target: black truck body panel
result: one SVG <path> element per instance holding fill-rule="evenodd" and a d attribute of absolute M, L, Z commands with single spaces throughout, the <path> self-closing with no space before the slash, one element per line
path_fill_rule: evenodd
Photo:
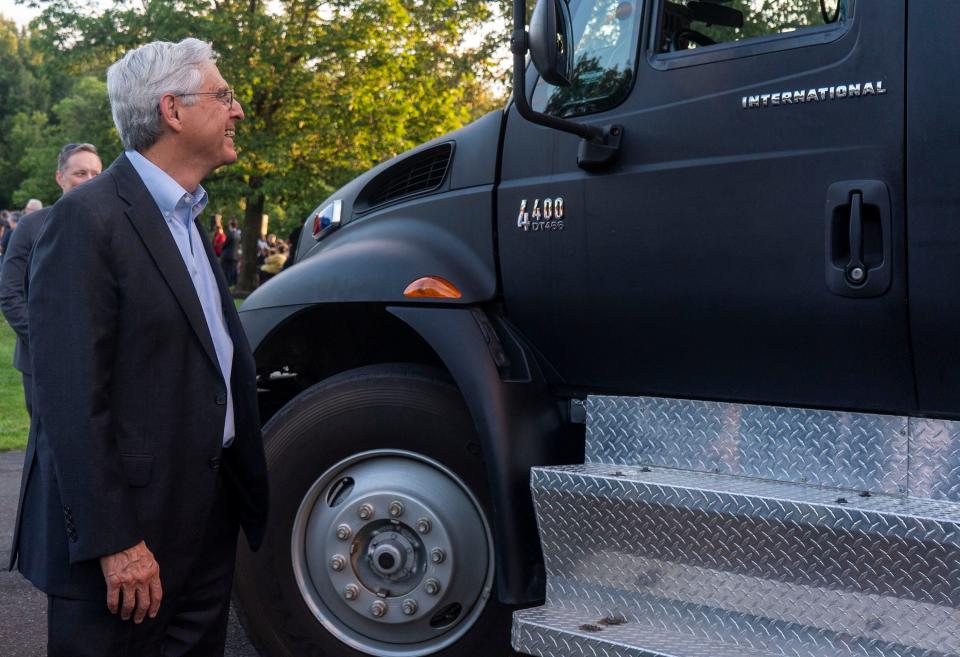
<path fill-rule="evenodd" d="M 460 130 L 410 151 L 363 174 L 318 206 L 318 211 L 333 199 L 343 200 L 343 226 L 318 242 L 312 238 L 310 220 L 305 225 L 297 252 L 297 266 L 287 269 L 256 290 L 244 303 L 243 312 L 278 306 L 365 301 L 406 302 L 403 292 L 408 284 L 424 276 L 440 276 L 457 285 L 463 296 L 447 303 L 474 303 L 489 300 L 496 292 L 496 268 L 490 222 L 502 113 L 494 112 Z M 402 199 L 361 214 L 354 209 L 354 201 L 372 181 L 406 159 L 442 143 L 454 144 L 450 168 L 440 188 L 431 194 Z"/>
<path fill-rule="evenodd" d="M 543 598 L 545 579 L 534 513 L 529 494 L 529 471 L 535 465 L 568 463 L 583 459 L 582 443 L 572 440 L 576 432 L 565 420 L 558 405 L 553 401 L 535 364 L 528 383 L 505 382 L 487 347 L 493 328 L 481 310 L 468 308 L 452 309 L 407 306 L 389 308 L 390 312 L 406 322 L 437 350 L 467 401 L 481 437 L 494 511 L 493 523 L 497 557 L 496 579 L 499 599 L 507 604 L 523 604 Z"/>
<path fill-rule="evenodd" d="M 402 295 L 407 285 L 424 276 L 440 276 L 455 284 L 462 293 L 462 298 L 449 303 L 472 303 L 489 300 L 495 293 L 496 284 L 493 255 L 493 243 L 488 221 L 492 196 L 492 184 L 463 190 L 449 191 L 431 197 L 416 199 L 382 209 L 345 226 L 322 240 L 309 256 L 256 290 L 244 304 L 244 310 L 255 310 L 266 306 L 369 301 L 400 302 L 410 301 Z"/>
<path fill-rule="evenodd" d="M 643 49 L 634 90 L 623 104 L 587 119 L 597 124 L 623 124 L 625 131 L 619 162 L 603 173 L 588 173 L 576 167 L 577 137 L 530 124 L 509 112 L 498 207 L 502 282 L 507 313 L 569 386 L 577 389 L 792 405 L 911 412 L 916 410 L 908 325 L 903 169 L 905 8 L 901 2 L 858 2 L 844 32 L 833 40 L 754 55 L 746 43 L 744 56 L 703 62 L 698 51 L 668 55 L 673 63 L 687 55 L 695 63 L 665 70 L 651 65 L 661 57 Z M 876 180 L 890 193 L 892 282 L 882 295 L 866 298 L 839 297 L 825 285 L 825 206 L 830 185 L 849 180 Z M 886 94 L 821 102 L 743 109 L 743 96 L 788 90 L 819 88 L 881 80 Z M 516 222 L 522 199 L 564 197 L 565 230 L 519 231 Z"/>
<path fill-rule="evenodd" d="M 921 413 L 960 418 L 960 297 L 957 290 L 960 279 L 960 177 L 957 173 L 957 162 L 960 157 L 960 93 L 957 82 L 960 51 L 955 31 L 960 23 L 960 3 L 943 0 L 937 2 L 910 2 L 908 6 L 906 175 L 908 223 L 909 298 L 917 385 Z"/>
<path fill-rule="evenodd" d="M 532 603 L 542 595 L 542 566 L 529 548 L 536 544 L 527 486 L 529 466 L 558 462 L 582 447 L 557 408 L 567 399 L 594 393 L 645 395 L 960 418 L 960 311 L 956 291 L 960 273 L 960 182 L 952 166 L 960 153 L 960 96 L 954 81 L 960 52 L 952 33 L 960 22 L 960 4 L 949 0 L 910 2 L 855 0 L 843 25 L 697 52 L 656 54 L 651 44 L 658 2 L 646 2 L 634 89 L 621 105 L 577 120 L 625 126 L 619 161 L 600 173 L 577 168 L 578 137 L 528 123 L 510 107 L 367 172 L 330 197 L 344 200 L 344 226 L 315 244 L 306 228 L 296 264 L 250 296 L 240 313 L 255 351 L 280 324 L 310 305 L 379 304 L 417 332 L 447 367 L 466 400 L 483 443 L 494 502 L 500 600 Z M 866 192 L 865 212 L 882 219 L 882 265 L 870 274 L 889 278 L 865 291 L 845 288 L 844 277 L 830 281 L 837 232 L 830 223 L 847 212 L 843 197 Z M 455 144 L 452 167 L 439 190 L 358 214 L 352 204 L 367 184 L 404 158 L 449 140 Z M 745 109 L 745 96 L 871 83 L 880 94 Z M 499 366 L 474 314 L 481 306 L 503 342 L 511 342 L 530 364 L 529 382 L 513 381 L 509 367 Z M 517 223 L 522 201 L 563 198 L 564 225 L 524 231 Z M 457 285 L 464 297 L 419 303 L 403 297 L 404 286 L 423 275 L 442 276 Z M 538 79 L 530 70 L 527 94 Z"/>

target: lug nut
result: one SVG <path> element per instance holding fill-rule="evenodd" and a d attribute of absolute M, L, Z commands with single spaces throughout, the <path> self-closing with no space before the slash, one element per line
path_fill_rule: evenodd
<path fill-rule="evenodd" d="M 371 504 L 364 504 L 359 507 L 358 512 L 359 517 L 363 520 L 368 520 L 373 516 L 374 510 Z"/>
<path fill-rule="evenodd" d="M 330 564 L 331 568 L 335 571 L 339 571 L 343 570 L 346 562 L 345 558 L 341 555 L 336 555 L 331 558 Z"/>
<path fill-rule="evenodd" d="M 399 517 L 403 515 L 404 511 L 404 505 L 399 501 L 392 501 L 389 505 L 389 514 L 393 517 Z"/>
<path fill-rule="evenodd" d="M 413 615 L 417 612 L 418 606 L 418 602 L 414 599 L 407 599 L 402 602 L 401 608 L 404 614 L 409 616 Z"/>
<path fill-rule="evenodd" d="M 415 527 L 420 534 L 426 534 L 430 532 L 432 527 L 430 520 L 426 518 L 421 518 L 417 520 Z"/>
<path fill-rule="evenodd" d="M 427 594 L 431 595 L 435 595 L 439 593 L 441 586 L 439 581 L 435 579 L 429 579 L 424 583 L 424 588 Z"/>
<path fill-rule="evenodd" d="M 339 540 L 348 540 L 352 534 L 352 530 L 350 526 L 346 524 L 342 524 L 337 527 L 336 531 L 336 535 Z"/>
<path fill-rule="evenodd" d="M 446 556 L 443 550 L 439 548 L 434 548 L 431 552 L 431 561 L 435 564 L 440 564 L 445 560 Z"/>
<path fill-rule="evenodd" d="M 370 612 L 374 617 L 379 618 L 383 617 L 386 614 L 387 608 L 386 604 L 380 600 L 373 602 L 370 608 Z"/>
<path fill-rule="evenodd" d="M 343 593 L 345 599 L 350 600 L 356 600 L 359 594 L 359 590 L 356 585 L 350 584 L 345 587 Z"/>

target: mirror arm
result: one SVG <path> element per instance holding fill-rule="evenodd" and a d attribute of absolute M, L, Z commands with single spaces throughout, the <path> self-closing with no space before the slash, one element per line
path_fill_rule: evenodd
<path fill-rule="evenodd" d="M 511 49 L 514 59 L 513 86 L 513 99 L 519 114 L 530 122 L 577 135 L 583 138 L 579 146 L 577 163 L 580 168 L 591 171 L 598 171 L 608 166 L 615 161 L 619 152 L 623 128 L 618 125 L 609 125 L 602 128 L 588 124 L 582 124 L 535 111 L 531 108 L 526 96 L 526 54 L 529 49 L 529 36 L 525 28 L 526 12 L 526 0 L 514 0 L 514 28 L 511 39 Z"/>
<path fill-rule="evenodd" d="M 511 49 L 514 59 L 513 92 L 514 101 L 518 111 L 521 116 L 531 122 L 574 134 L 588 140 L 603 139 L 604 131 L 596 126 L 574 122 L 534 111 L 530 106 L 526 96 L 526 86 L 525 82 L 526 68 L 526 55 L 529 48 L 529 36 L 525 28 L 526 12 L 526 0 L 514 0 L 514 28 L 511 40 Z"/>

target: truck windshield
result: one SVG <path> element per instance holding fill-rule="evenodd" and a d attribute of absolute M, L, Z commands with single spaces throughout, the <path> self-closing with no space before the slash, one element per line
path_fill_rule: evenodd
<path fill-rule="evenodd" d="M 635 68 L 642 10 L 642 0 L 576 0 L 570 3 L 574 31 L 575 69 L 570 87 L 554 87 L 538 79 L 531 104 L 535 110 L 562 117 L 582 115 L 606 110 L 620 103 L 630 91 Z"/>

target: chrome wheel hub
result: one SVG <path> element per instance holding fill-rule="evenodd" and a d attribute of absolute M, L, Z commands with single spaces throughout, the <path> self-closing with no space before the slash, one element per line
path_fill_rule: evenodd
<path fill-rule="evenodd" d="M 415 453 L 387 450 L 362 453 L 337 464 L 321 476 L 305 495 L 295 519 L 291 543 L 294 571 L 304 601 L 327 630 L 355 649 L 383 657 L 412 657 L 434 653 L 460 638 L 477 619 L 491 593 L 493 577 L 493 551 L 490 530 L 476 499 L 459 478 L 440 464 Z"/>

